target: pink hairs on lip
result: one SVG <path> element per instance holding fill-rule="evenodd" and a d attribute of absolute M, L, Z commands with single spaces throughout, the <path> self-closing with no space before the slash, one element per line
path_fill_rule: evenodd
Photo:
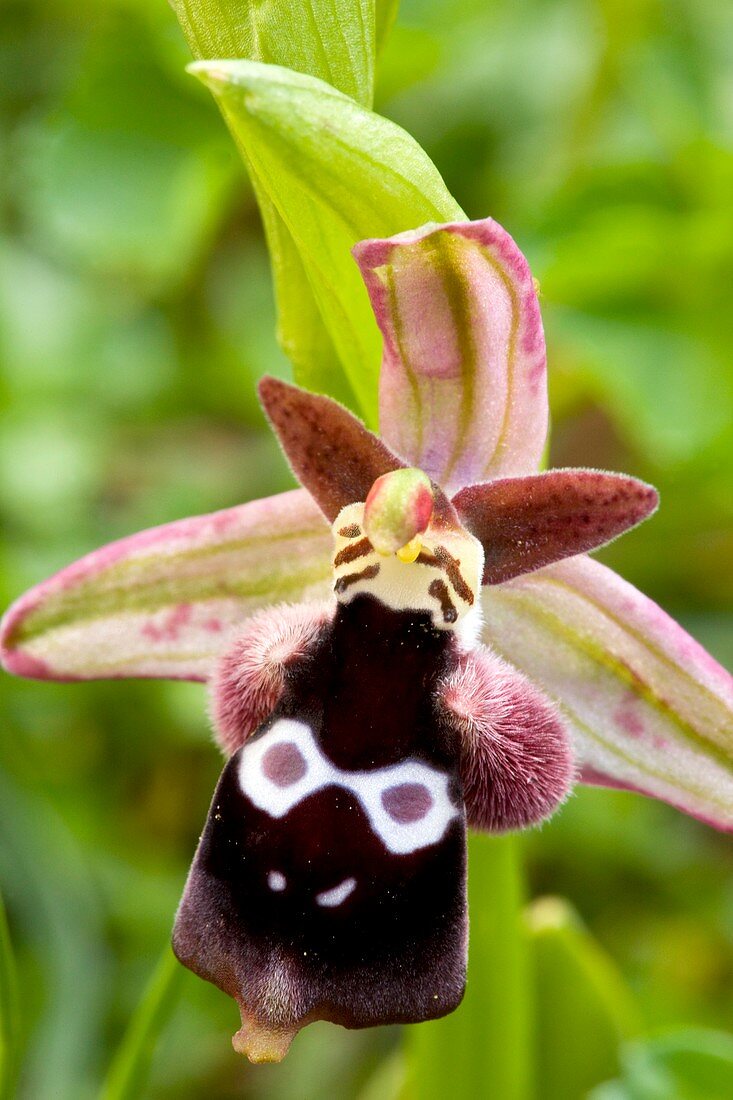
<path fill-rule="evenodd" d="M 565 728 L 549 700 L 522 675 L 488 650 L 482 647 L 463 656 L 460 665 L 444 685 L 439 700 L 461 733 L 461 769 L 468 824 L 474 828 L 494 832 L 516 829 L 537 823 L 551 814 L 567 795 L 575 777 L 572 752 Z"/>
<path fill-rule="evenodd" d="M 210 693 L 210 713 L 218 741 L 227 756 L 232 755 L 272 712 L 282 694 L 288 665 L 304 657 L 331 615 L 332 609 L 328 603 L 305 603 L 294 605 L 280 604 L 263 610 L 252 616 L 221 659 L 211 680 Z"/>

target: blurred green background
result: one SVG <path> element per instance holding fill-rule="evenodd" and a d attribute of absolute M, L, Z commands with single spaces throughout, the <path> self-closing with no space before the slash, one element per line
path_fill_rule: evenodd
<path fill-rule="evenodd" d="M 660 486 L 663 507 L 655 519 L 602 557 L 676 615 L 724 663 L 733 664 L 733 308 L 733 100 L 733 9 L 714 0 L 514 0 L 404 0 L 378 75 L 377 109 L 405 126 L 426 148 L 469 217 L 494 216 L 514 234 L 540 280 L 548 340 L 553 420 L 551 462 L 626 470 Z M 276 346 L 268 262 L 252 193 L 212 100 L 183 69 L 190 56 L 165 0 L 5 0 L 0 9 L 0 140 L 2 212 L 0 259 L 2 604 L 90 548 L 143 527 L 287 488 L 290 480 L 254 401 L 254 382 L 265 370 L 287 375 L 289 366 Z M 0 753 L 0 877 L 18 964 L 24 1062 L 19 1095 L 37 1100 L 93 1097 L 164 944 L 219 768 L 206 723 L 203 688 L 182 684 L 128 683 L 64 686 L 15 681 L 3 675 Z M 634 994 L 645 1030 L 679 1025 L 733 1030 L 733 853 L 728 839 L 666 807 L 631 795 L 582 788 L 550 825 L 524 838 L 529 897 L 554 893 L 569 899 Z M 395 1029 L 353 1034 L 318 1024 L 299 1037 L 282 1067 L 249 1068 L 229 1048 L 237 1011 L 223 994 L 185 974 L 176 1011 L 158 1044 L 147 1096 L 165 1098 L 357 1098 L 400 1037 Z"/>

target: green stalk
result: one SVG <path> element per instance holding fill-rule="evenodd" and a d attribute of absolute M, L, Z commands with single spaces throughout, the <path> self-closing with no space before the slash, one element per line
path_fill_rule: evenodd
<path fill-rule="evenodd" d="M 170 947 L 166 947 L 116 1052 L 106 1079 L 100 1093 L 100 1100 L 139 1100 L 144 1093 L 156 1044 L 172 1013 L 179 993 L 184 970 L 175 957 Z"/>
<path fill-rule="evenodd" d="M 14 1094 L 14 1087 L 18 1066 L 18 1008 L 15 964 L 3 902 L 0 895 L 0 1100 L 9 1100 Z"/>
<path fill-rule="evenodd" d="M 410 1100 L 445 1100 L 449 1096 L 484 1097 L 494 1100 L 528 1100 L 531 1095 L 531 1022 L 532 1014 L 528 952 L 522 917 L 524 894 L 517 838 L 472 836 L 469 841 L 469 892 L 470 936 L 468 985 L 463 1004 L 450 1017 L 406 1030 L 407 1081 L 404 1096 Z"/>

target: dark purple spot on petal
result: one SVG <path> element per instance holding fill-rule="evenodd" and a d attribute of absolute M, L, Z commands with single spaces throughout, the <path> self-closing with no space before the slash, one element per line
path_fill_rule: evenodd
<path fill-rule="evenodd" d="M 262 769 L 265 776 L 277 786 L 282 788 L 290 786 L 297 782 L 306 774 L 307 764 L 302 754 L 295 744 L 286 742 L 276 744 L 266 751 L 262 760 Z"/>
<path fill-rule="evenodd" d="M 419 783 L 406 783 L 386 789 L 382 794 L 381 799 L 386 811 L 393 820 L 401 824 L 412 823 L 425 817 L 433 804 L 433 799 L 427 787 Z"/>

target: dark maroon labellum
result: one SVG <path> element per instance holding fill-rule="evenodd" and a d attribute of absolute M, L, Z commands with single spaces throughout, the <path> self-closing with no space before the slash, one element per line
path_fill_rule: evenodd
<path fill-rule="evenodd" d="M 315 1019 L 325 1019 L 350 1027 L 431 1019 L 453 1011 L 463 995 L 466 962 L 465 819 L 461 795 L 458 740 L 439 728 L 433 709 L 434 687 L 456 662 L 451 636 L 432 627 L 429 616 L 389 611 L 368 595 L 339 608 L 334 620 L 325 629 L 312 660 L 296 671 L 272 717 L 229 760 L 220 779 L 177 918 L 173 943 L 182 962 L 235 997 L 243 1013 L 243 1047 L 250 1054 L 277 1057 L 298 1028 Z M 273 1048 L 262 1054 L 256 1043 Z"/>

